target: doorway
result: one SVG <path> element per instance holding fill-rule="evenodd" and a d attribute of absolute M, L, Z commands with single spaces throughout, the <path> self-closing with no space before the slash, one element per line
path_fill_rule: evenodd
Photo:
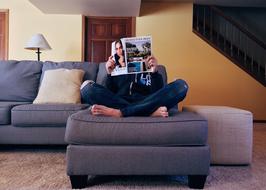
<path fill-rule="evenodd" d="M 0 10 L 0 60 L 7 60 L 8 58 L 8 18 L 9 14 L 8 10 Z"/>
<path fill-rule="evenodd" d="M 108 58 L 111 54 L 111 43 L 116 40 L 121 39 L 119 38 L 126 37 L 135 36 L 135 25 L 136 19 L 132 17 L 84 17 L 83 20 L 83 60 L 85 61 L 98 63 L 107 61 Z"/>

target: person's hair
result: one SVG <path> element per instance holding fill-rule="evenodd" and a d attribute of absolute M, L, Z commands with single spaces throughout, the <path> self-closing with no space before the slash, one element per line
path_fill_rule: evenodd
<path fill-rule="evenodd" d="M 120 57 L 116 52 L 114 55 L 116 66 L 117 64 L 120 68 L 121 66 L 119 62 Z M 116 49 L 116 44 L 120 43 L 122 49 L 122 53 L 124 56 L 124 52 L 122 42 L 121 40 L 117 40 L 116 42 L 115 40 L 115 47 Z M 125 62 L 125 58 L 123 55 L 123 62 Z"/>
<path fill-rule="evenodd" d="M 123 46 L 121 40 L 117 40 L 116 42 L 115 40 L 115 47 L 117 43 L 121 43 L 120 44 L 123 49 Z"/>

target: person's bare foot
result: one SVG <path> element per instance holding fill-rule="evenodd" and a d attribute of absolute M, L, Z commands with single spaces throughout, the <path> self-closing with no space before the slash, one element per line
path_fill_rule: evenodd
<path fill-rule="evenodd" d="M 160 107 L 155 111 L 151 114 L 151 116 L 164 117 L 168 117 L 169 115 L 167 109 L 167 107 L 163 106 Z"/>
<path fill-rule="evenodd" d="M 110 108 L 102 105 L 98 105 L 96 104 L 91 107 L 91 111 L 92 115 L 102 115 L 107 116 L 118 117 L 122 117 L 122 114 L 120 110 L 118 109 Z"/>

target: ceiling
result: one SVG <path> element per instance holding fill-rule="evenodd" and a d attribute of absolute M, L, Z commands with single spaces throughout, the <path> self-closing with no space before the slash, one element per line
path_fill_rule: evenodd
<path fill-rule="evenodd" d="M 87 16 L 138 16 L 140 11 L 141 0 L 29 0 L 30 2 L 44 13 L 51 14 L 81 14 Z"/>
<path fill-rule="evenodd" d="M 261 7 L 266 7 L 266 0 L 29 0 L 33 5 L 39 9 L 44 13 L 51 14 L 79 14 L 87 16 L 139 16 L 141 4 L 141 2 L 152 2 L 156 3 L 161 2 L 193 2 L 201 4 L 207 4 L 227 6 Z"/>

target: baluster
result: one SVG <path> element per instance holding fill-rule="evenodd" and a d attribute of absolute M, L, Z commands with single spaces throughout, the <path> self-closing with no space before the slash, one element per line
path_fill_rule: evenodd
<path fill-rule="evenodd" d="M 230 53 L 231 57 L 235 57 L 233 55 L 233 42 L 235 38 L 233 27 L 234 26 L 230 25 L 230 37 L 231 35 L 230 44 Z"/>
<path fill-rule="evenodd" d="M 194 3 L 193 6 L 193 29 L 196 29 L 197 31 L 197 23 L 196 25 L 197 21 L 197 12 L 196 11 L 197 7 Z"/>
<path fill-rule="evenodd" d="M 263 64 L 264 68 L 264 81 L 266 85 L 266 51 L 264 48 L 264 53 L 262 54 L 263 56 L 262 62 L 264 65 Z"/>
<path fill-rule="evenodd" d="M 259 64 L 261 60 L 261 59 L 258 58 L 257 54 L 258 53 L 254 51 L 259 51 L 259 49 L 257 46 L 256 48 L 256 43 L 255 42 L 251 40 L 252 41 L 252 45 L 251 49 L 252 47 L 253 57 L 253 64 L 256 70 L 256 75 L 259 76 L 259 69 L 260 65 L 259 67 L 260 64 Z M 258 49 L 256 49 L 257 47 Z"/>
<path fill-rule="evenodd" d="M 264 60 L 264 79 L 266 85 L 266 64 Z"/>
<path fill-rule="evenodd" d="M 247 59 L 247 41 L 244 35 L 244 62 L 245 66 L 249 69 L 247 70 L 251 70 L 248 68 Z"/>
<path fill-rule="evenodd" d="M 206 38 L 206 7 L 204 7 L 203 10 L 203 33 Z"/>
<path fill-rule="evenodd" d="M 252 54 L 251 56 L 251 71 L 254 72 L 255 68 L 254 69 L 254 64 L 253 59 L 254 61 L 253 56 Z"/>
<path fill-rule="evenodd" d="M 237 54 L 239 60 L 240 58 L 240 49 L 241 45 L 240 47 L 241 41 L 241 34 L 239 30 L 237 30 L 238 34 L 238 38 L 237 49 Z"/>
<path fill-rule="evenodd" d="M 257 48 L 255 43 L 250 39 L 249 38 L 250 43 L 249 41 L 249 48 L 252 53 L 250 54 L 252 55 L 251 60 L 251 65 L 252 71 L 256 71 L 255 69 L 256 69 L 255 61 L 257 62 L 257 66 L 260 66 L 258 65 L 260 60 L 257 58 L 255 57 L 257 57 L 255 53 L 256 53 L 255 50 Z M 259 76 L 257 72 L 256 75 L 257 76 Z M 258 69 L 257 71 L 258 72 Z"/>
<path fill-rule="evenodd" d="M 223 26 L 224 24 L 224 30 L 223 35 L 224 33 L 223 38 L 224 38 L 223 41 L 224 51 L 226 51 L 226 20 L 222 19 L 224 20 Z"/>
<path fill-rule="evenodd" d="M 256 75 L 259 77 L 260 77 L 260 60 L 257 60 L 257 61 L 255 59 L 254 63 L 256 61 Z"/>
<path fill-rule="evenodd" d="M 217 44 L 219 47 L 219 41 L 220 29 L 220 25 L 219 25 L 216 30 L 217 34 Z M 219 18 L 216 14 L 216 22 Z M 217 25 L 216 24 L 216 26 L 217 26 Z"/>
<path fill-rule="evenodd" d="M 246 59 L 247 57 L 246 56 L 245 41 L 245 36 L 241 31 L 240 34 L 241 35 L 240 42 L 240 46 L 241 50 L 243 53 L 244 54 L 240 54 L 241 58 L 241 63 L 246 69 L 247 67 L 247 66 L 246 62 L 247 64 Z"/>
<path fill-rule="evenodd" d="M 262 70 L 264 67 L 264 80 L 266 85 L 266 49 L 261 50 L 264 52 L 261 53 L 262 59 L 262 68 L 263 66 Z"/>
<path fill-rule="evenodd" d="M 266 58 L 265 54 L 266 56 L 266 50 L 262 48 L 260 48 L 259 54 L 260 58 L 258 64 L 258 74 L 262 79 L 263 77 L 265 81 L 266 79 L 266 77 L 263 72 L 263 66 L 265 70 L 265 64 L 266 66 L 265 60 L 266 62 L 265 56 Z"/>
<path fill-rule="evenodd" d="M 249 57 L 248 62 L 250 65 L 250 70 L 253 74 L 254 70 L 254 65 L 251 61 L 253 54 L 253 52 L 251 48 L 250 49 L 251 46 L 249 37 L 247 37 L 247 44 L 246 42 L 247 50 L 247 57 L 248 59 Z"/>
<path fill-rule="evenodd" d="M 213 11 L 211 7 L 210 10 L 210 40 L 213 41 Z"/>
<path fill-rule="evenodd" d="M 197 6 L 196 11 L 197 9 L 196 14 L 197 20 L 196 21 L 197 25 L 196 26 L 197 31 L 199 32 L 199 6 Z"/>

